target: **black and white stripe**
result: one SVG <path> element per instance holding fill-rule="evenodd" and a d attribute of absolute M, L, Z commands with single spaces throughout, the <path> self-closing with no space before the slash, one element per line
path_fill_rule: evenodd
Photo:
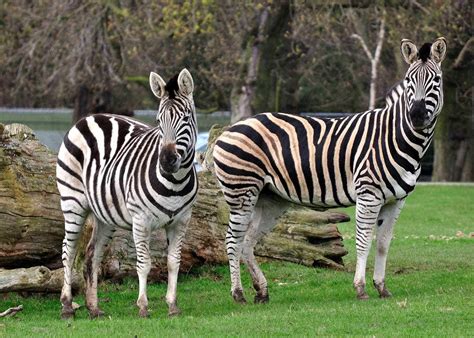
<path fill-rule="evenodd" d="M 180 259 L 181 244 L 185 230 L 191 216 L 191 207 L 196 197 L 198 185 L 195 169 L 193 164 L 197 134 L 197 124 L 193 96 L 193 81 L 190 73 L 185 69 L 166 83 L 155 73 L 150 73 L 150 85 L 155 95 L 161 99 L 157 117 L 158 126 L 152 127 L 131 118 L 105 114 L 92 115 L 77 122 L 66 135 L 58 155 L 57 166 L 57 180 L 65 222 L 65 236 L 63 244 L 64 285 L 61 297 L 64 318 L 73 315 L 71 304 L 71 271 L 78 241 L 86 218 L 91 215 L 95 222 L 93 234 L 86 252 L 85 270 L 87 307 L 93 317 L 102 314 L 97 305 L 97 271 L 105 248 L 117 227 L 132 230 L 137 252 L 137 271 L 139 276 L 140 290 L 137 304 L 143 317 L 147 315 L 146 278 L 150 270 L 149 242 L 151 231 L 159 227 L 166 226 L 169 245 L 168 256 L 169 279 L 167 298 L 170 314 L 177 314 L 176 297 L 176 282 Z"/>
<path fill-rule="evenodd" d="M 402 54 L 410 65 L 404 80 L 394 87 L 387 96 L 385 107 L 343 118 L 323 119 L 276 113 L 264 113 L 240 122 L 231 127 L 218 138 L 214 151 L 215 168 L 224 196 L 230 207 L 230 219 L 226 241 L 232 278 L 232 294 L 237 301 L 244 301 L 240 279 L 239 263 L 241 256 L 249 267 L 257 293 L 256 302 L 268 301 L 267 283 L 253 256 L 253 248 L 258 240 L 275 226 L 276 218 L 284 212 L 291 202 L 319 209 L 357 205 L 356 224 L 357 269 L 354 282 L 359 298 L 366 298 L 365 285 L 365 266 L 371 243 L 374 225 L 378 223 L 377 252 L 374 276 L 374 282 L 382 297 L 390 295 L 384 283 L 386 257 L 391 237 L 393 225 L 404 203 L 404 199 L 414 188 L 420 172 L 420 161 L 432 140 L 436 119 L 441 109 L 443 100 L 440 64 L 444 56 L 447 45 L 442 37 L 432 44 L 425 44 L 419 51 L 411 41 L 402 40 Z"/>

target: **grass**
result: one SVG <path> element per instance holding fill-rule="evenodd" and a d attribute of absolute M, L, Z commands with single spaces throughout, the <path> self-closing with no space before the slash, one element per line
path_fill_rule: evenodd
<path fill-rule="evenodd" d="M 309 268 L 287 263 L 267 263 L 261 264 L 270 284 L 270 304 L 240 306 L 233 303 L 229 294 L 230 283 L 228 270 L 226 266 L 203 267 L 188 275 L 180 276 L 179 301 L 183 314 L 177 318 L 168 319 L 164 298 L 166 284 L 149 285 L 149 299 L 152 312 L 150 319 L 138 319 L 135 305 L 138 283 L 131 279 L 121 285 L 101 284 L 99 297 L 111 299 L 101 305 L 109 316 L 104 319 L 89 321 L 85 308 L 79 309 L 75 321 L 59 321 L 60 306 L 58 296 L 25 298 L 12 294 L 2 301 L 1 309 L 22 304 L 25 310 L 12 318 L 5 318 L 0 321 L 0 336 L 173 336 L 311 336 L 315 335 L 414 336 L 470 336 L 474 331 L 474 239 L 467 234 L 474 232 L 472 207 L 474 203 L 474 188 L 458 186 L 419 186 L 408 200 L 395 229 L 395 235 L 389 256 L 387 283 L 394 296 L 389 299 L 379 300 L 373 287 L 367 288 L 371 299 L 367 301 L 356 301 L 352 285 L 355 257 L 354 222 L 340 225 L 349 253 L 345 258 L 347 271 L 337 271 Z M 243 278 L 247 299 L 251 301 L 253 294 L 248 274 L 244 273 Z M 369 259 L 367 279 L 371 279 L 373 255 Z M 354 208 L 346 209 L 353 219 Z M 77 297 L 76 301 L 83 305 L 83 297 Z"/>

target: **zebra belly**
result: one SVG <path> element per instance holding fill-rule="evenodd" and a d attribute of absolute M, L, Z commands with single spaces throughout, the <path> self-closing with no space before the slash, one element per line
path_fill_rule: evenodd
<path fill-rule="evenodd" d="M 340 188 L 339 192 L 329 191 L 320 188 L 320 186 L 314 187 L 312 193 L 307 191 L 306 195 L 301 193 L 301 197 L 296 194 L 289 193 L 282 188 L 275 185 L 270 177 L 267 177 L 266 180 L 268 189 L 282 198 L 296 204 L 302 205 L 317 209 L 325 209 L 350 206 L 355 204 L 356 196 L 354 185 L 352 181 L 349 181 L 345 188 Z M 304 189 L 300 190 L 304 192 Z M 324 196 L 322 193 L 324 190 Z"/>

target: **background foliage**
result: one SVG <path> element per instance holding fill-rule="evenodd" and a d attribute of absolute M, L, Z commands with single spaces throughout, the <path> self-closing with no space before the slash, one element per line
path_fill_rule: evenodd
<path fill-rule="evenodd" d="M 437 137 L 434 179 L 449 180 L 474 180 L 474 163 L 473 70 L 472 2 L 467 0 L 423 0 L 359 1 L 247 0 L 243 1 L 221 0 L 158 0 L 43 1 L 7 0 L 0 3 L 0 67 L 2 74 L 0 85 L 0 106 L 44 107 L 89 105 L 88 111 L 101 111 L 90 106 L 106 106 L 115 111 L 155 107 L 155 103 L 148 89 L 147 78 L 151 69 L 169 78 L 185 66 L 191 70 L 196 82 L 196 104 L 201 111 L 231 110 L 238 120 L 238 112 L 245 104 L 244 116 L 264 111 L 279 111 L 294 112 L 314 111 L 358 112 L 367 109 L 369 100 L 370 62 L 354 34 L 361 36 L 371 52 L 375 49 L 381 18 L 385 17 L 385 34 L 376 84 L 376 106 L 383 105 L 385 92 L 402 77 L 407 68 L 398 52 L 401 38 L 410 38 L 419 45 L 444 35 L 448 42 L 448 54 L 443 66 L 445 77 L 445 105 Z"/>

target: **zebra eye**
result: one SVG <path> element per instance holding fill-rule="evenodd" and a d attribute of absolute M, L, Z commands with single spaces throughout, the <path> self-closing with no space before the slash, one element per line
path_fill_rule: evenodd
<path fill-rule="evenodd" d="M 434 79 L 435 82 L 439 82 L 440 80 L 440 76 L 436 76 Z"/>
<path fill-rule="evenodd" d="M 411 79 L 407 76 L 405 79 L 407 82 Z"/>
<path fill-rule="evenodd" d="M 184 122 L 188 122 L 189 120 L 190 115 L 189 117 L 189 115 L 185 115 L 184 117 L 183 115 L 183 120 Z"/>

